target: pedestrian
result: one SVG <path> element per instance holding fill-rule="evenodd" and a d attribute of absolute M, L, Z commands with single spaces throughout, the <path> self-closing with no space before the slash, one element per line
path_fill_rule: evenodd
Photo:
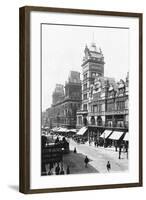
<path fill-rule="evenodd" d="M 123 152 L 125 152 L 125 145 L 123 145 Z"/>
<path fill-rule="evenodd" d="M 118 145 L 116 140 L 115 145 L 115 151 L 117 152 Z"/>
<path fill-rule="evenodd" d="M 69 166 L 67 166 L 66 173 L 66 174 L 70 174 L 70 170 Z"/>
<path fill-rule="evenodd" d="M 120 145 L 119 152 L 119 159 L 121 159 L 121 149 L 122 149 Z"/>
<path fill-rule="evenodd" d="M 51 162 L 49 167 L 50 171 L 53 167 L 53 162 Z"/>
<path fill-rule="evenodd" d="M 47 137 L 43 135 L 41 137 L 41 143 L 42 149 L 46 147 L 47 141 Z"/>
<path fill-rule="evenodd" d="M 52 175 L 52 173 L 51 168 L 48 173 L 48 175 Z"/>
<path fill-rule="evenodd" d="M 126 154 L 128 151 L 128 146 L 129 145 L 125 144 L 125 148 Z"/>
<path fill-rule="evenodd" d="M 61 168 L 60 175 L 64 175 L 64 170 L 62 166 Z"/>
<path fill-rule="evenodd" d="M 74 149 L 74 153 L 77 153 L 76 146 Z"/>
<path fill-rule="evenodd" d="M 88 157 L 86 156 L 84 160 L 85 164 L 85 166 L 86 168 L 89 161 Z"/>
<path fill-rule="evenodd" d="M 58 175 L 59 175 L 60 171 L 59 163 L 58 163 L 55 169 L 55 174 Z"/>
<path fill-rule="evenodd" d="M 108 161 L 106 166 L 107 168 L 108 173 L 111 169 L 111 165 L 109 161 Z"/>
<path fill-rule="evenodd" d="M 57 137 L 55 141 L 55 145 L 57 143 L 59 143 L 59 137 Z"/>
<path fill-rule="evenodd" d="M 96 148 L 97 143 L 95 140 L 94 145 Z"/>

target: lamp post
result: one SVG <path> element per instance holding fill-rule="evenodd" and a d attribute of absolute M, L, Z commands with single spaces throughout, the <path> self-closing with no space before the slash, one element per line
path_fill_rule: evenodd
<path fill-rule="evenodd" d="M 88 136 L 89 146 L 90 144 L 90 138 L 89 127 L 88 129 Z"/>
<path fill-rule="evenodd" d="M 104 149 L 105 147 L 105 130 L 104 132 Z"/>

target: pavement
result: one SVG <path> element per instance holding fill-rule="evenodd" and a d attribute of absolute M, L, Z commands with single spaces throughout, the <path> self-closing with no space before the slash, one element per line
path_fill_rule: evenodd
<path fill-rule="evenodd" d="M 89 163 L 93 160 L 89 160 L 89 162 L 87 166 L 88 167 L 85 167 L 85 163 L 84 162 L 85 156 L 81 153 L 75 153 L 72 151 L 69 152 L 71 153 L 65 154 L 63 156 L 63 166 L 64 172 L 66 175 L 67 166 L 69 166 L 70 172 L 70 174 L 79 174 L 94 173 L 98 173 L 97 169 L 96 169 Z M 56 164 L 51 171 L 53 172 L 51 173 L 55 175 L 55 167 L 58 165 Z M 50 165 L 46 166 L 46 171 L 49 172 L 49 166 Z M 60 162 L 60 166 L 61 168 L 61 164 Z"/>
<path fill-rule="evenodd" d="M 85 166 L 84 159 L 85 159 L 85 155 L 81 152 L 75 153 L 73 152 L 74 148 L 73 141 L 71 141 L 67 139 L 67 140 L 70 144 L 70 152 L 66 154 L 63 155 L 63 165 L 64 172 L 66 175 L 67 166 L 69 166 L 70 172 L 70 174 L 79 174 L 94 173 L 98 173 L 98 170 L 93 167 L 90 163 L 92 160 L 90 159 L 88 164 L 86 168 Z M 55 140 L 57 137 L 58 136 L 49 137 L 49 142 L 55 141 Z M 55 175 L 55 169 L 57 165 L 58 164 L 55 164 L 51 171 L 52 174 Z M 50 166 L 49 164 L 45 166 L 46 168 L 47 174 L 48 174 Z M 59 137 L 60 140 L 64 137 L 60 136 Z M 60 169 L 62 164 L 62 163 L 60 163 Z"/>
<path fill-rule="evenodd" d="M 108 173 L 106 166 L 107 162 L 109 161 L 111 165 L 111 169 L 110 172 L 124 172 L 128 171 L 128 163 L 127 154 L 124 152 L 121 153 L 121 159 L 117 158 L 119 157 L 119 152 L 116 152 L 114 148 L 95 147 L 93 144 L 86 143 L 84 144 L 78 144 L 71 139 L 69 141 L 70 145 L 70 149 L 72 152 L 75 147 L 77 150 L 77 154 L 82 154 L 85 159 L 86 154 L 90 160 L 89 164 L 96 170 L 100 173 Z M 70 160 L 73 162 L 76 162 L 71 158 L 70 156 Z M 76 164 L 77 162 L 79 166 L 79 164 L 77 161 Z"/>
<path fill-rule="evenodd" d="M 107 173 L 124 172 L 128 171 L 128 164 L 127 153 L 123 152 L 121 154 L 121 159 L 117 158 L 119 157 L 119 152 L 116 152 L 114 148 L 95 147 L 93 143 L 89 144 L 88 142 L 84 144 L 79 144 L 74 141 L 75 140 L 69 139 L 68 140 L 70 148 L 70 153 L 66 154 L 63 155 L 63 168 L 66 175 L 66 170 L 68 165 L 70 169 L 70 174 L 76 174 L 95 173 Z M 87 166 L 86 168 L 85 166 L 84 160 L 86 155 L 89 159 L 89 162 Z M 108 171 L 106 166 L 108 161 L 109 161 L 111 165 L 111 169 L 112 170 Z M 52 168 L 52 173 L 55 174 L 55 165 L 53 169 Z M 73 153 L 74 148 L 76 148 L 77 152 L 78 153 Z"/>
<path fill-rule="evenodd" d="M 90 159 L 89 158 L 89 162 L 87 166 L 88 167 L 85 167 L 84 158 L 85 160 L 85 156 L 84 154 L 77 152 L 79 153 L 75 153 L 72 151 L 71 150 L 69 154 L 65 154 L 63 157 L 64 168 L 66 169 L 68 165 L 70 169 L 70 173 L 73 174 L 78 174 L 93 173 L 98 173 L 98 170 L 91 164 L 92 160 Z"/>

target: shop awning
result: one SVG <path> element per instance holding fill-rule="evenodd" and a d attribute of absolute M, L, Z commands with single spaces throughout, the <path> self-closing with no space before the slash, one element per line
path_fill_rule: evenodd
<path fill-rule="evenodd" d="M 105 130 L 100 137 L 102 138 L 106 138 L 105 139 L 113 132 L 110 130 Z"/>
<path fill-rule="evenodd" d="M 115 140 L 119 140 L 124 133 L 125 132 L 115 131 L 114 131 L 109 138 L 110 139 Z"/>
<path fill-rule="evenodd" d="M 60 127 L 57 131 L 58 132 L 67 132 L 67 129 L 65 128 Z"/>
<path fill-rule="evenodd" d="M 129 141 L 129 132 L 126 132 L 126 133 L 123 139 L 125 141 Z"/>
<path fill-rule="evenodd" d="M 82 127 L 77 133 L 77 135 L 84 135 L 87 130 L 87 128 L 86 127 Z"/>
<path fill-rule="evenodd" d="M 77 132 L 76 129 L 68 129 L 67 132 L 71 132 L 76 133 Z"/>
<path fill-rule="evenodd" d="M 52 128 L 54 129 L 50 129 L 55 132 L 59 130 L 59 128 L 57 127 Z"/>

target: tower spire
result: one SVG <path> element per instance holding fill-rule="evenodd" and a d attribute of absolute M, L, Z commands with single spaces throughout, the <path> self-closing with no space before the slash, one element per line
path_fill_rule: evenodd
<path fill-rule="evenodd" d="M 92 36 L 91 49 L 93 51 L 97 51 L 95 42 L 94 37 L 94 33 L 93 31 Z"/>

